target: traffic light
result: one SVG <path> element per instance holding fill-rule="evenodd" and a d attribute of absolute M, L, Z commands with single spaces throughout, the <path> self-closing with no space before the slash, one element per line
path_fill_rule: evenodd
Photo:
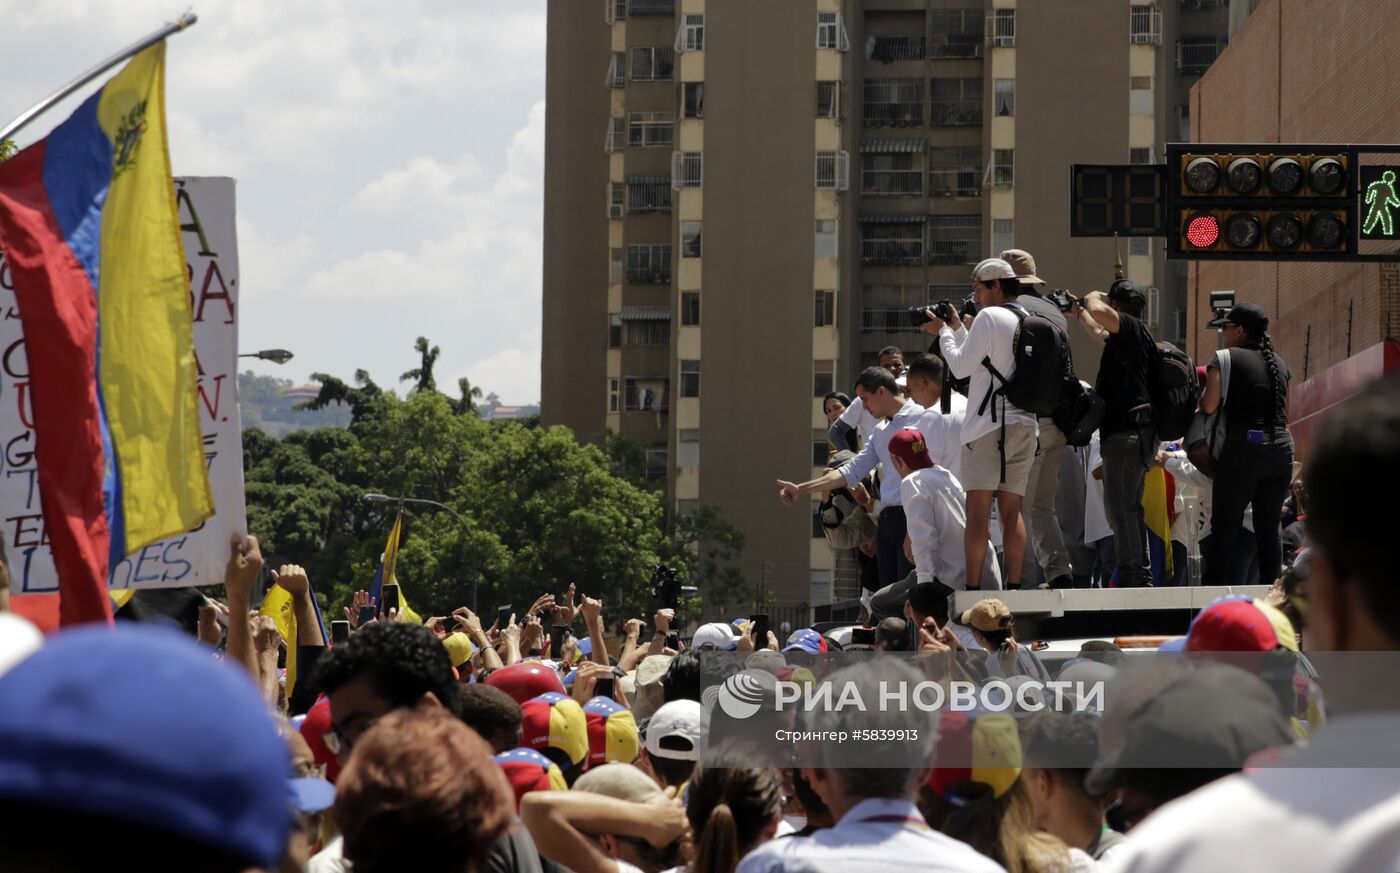
<path fill-rule="evenodd" d="M 1167 147 L 1167 178 L 1168 254 L 1169 258 L 1263 260 L 1343 260 L 1354 255 L 1352 237 L 1354 190 L 1351 150 L 1343 146 L 1227 146 L 1208 144 L 1172 144 Z"/>

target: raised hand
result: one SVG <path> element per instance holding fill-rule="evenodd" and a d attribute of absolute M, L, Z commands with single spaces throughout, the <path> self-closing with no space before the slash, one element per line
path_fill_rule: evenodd
<path fill-rule="evenodd" d="M 310 587 L 309 578 L 304 568 L 299 565 L 284 565 L 272 573 L 276 584 L 294 596 L 309 594 Z"/>
<path fill-rule="evenodd" d="M 249 535 L 245 538 L 240 534 L 234 533 L 231 538 L 230 545 L 231 554 L 226 567 L 224 584 L 230 601 L 236 601 L 245 609 L 251 601 L 252 592 L 256 584 L 264 563 L 257 537 Z"/>
<path fill-rule="evenodd" d="M 359 629 L 359 614 L 362 609 L 371 608 L 376 605 L 366 590 L 356 590 L 352 598 L 352 606 L 344 608 L 346 618 L 353 629 Z"/>
<path fill-rule="evenodd" d="M 601 615 L 603 607 L 602 599 L 585 596 L 582 603 L 581 609 L 586 627 L 592 630 L 601 620 Z"/>
<path fill-rule="evenodd" d="M 777 480 L 780 487 L 779 497 L 781 502 L 787 506 L 792 506 L 801 494 L 799 486 L 794 483 L 783 480 Z"/>
<path fill-rule="evenodd" d="M 654 625 L 658 634 L 669 634 L 671 622 L 675 620 L 675 610 L 670 608 L 664 608 L 657 611 L 654 617 Z"/>

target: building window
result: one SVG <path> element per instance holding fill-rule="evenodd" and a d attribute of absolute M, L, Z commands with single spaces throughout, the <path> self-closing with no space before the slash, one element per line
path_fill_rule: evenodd
<path fill-rule="evenodd" d="M 660 176 L 634 176 L 627 178 L 626 186 L 627 196 L 627 212 L 634 214 L 668 213 L 672 211 L 672 190 L 670 177 Z"/>
<path fill-rule="evenodd" d="M 692 499 L 681 499 L 676 501 L 676 513 L 680 516 L 685 516 L 692 515 L 698 512 L 700 507 L 700 500 Z"/>
<path fill-rule="evenodd" d="M 826 431 L 814 430 L 812 436 L 812 467 L 824 467 L 830 456 L 830 450 Z M 818 515 L 814 537 L 820 537 L 824 535 L 821 531 L 820 519 Z"/>
<path fill-rule="evenodd" d="M 1015 79 L 995 79 L 994 84 L 994 112 L 997 117 L 1012 117 L 1015 113 Z"/>
<path fill-rule="evenodd" d="M 813 396 L 820 398 L 834 390 L 835 368 L 835 362 L 831 360 L 815 360 L 813 366 L 814 373 L 813 384 Z"/>
<path fill-rule="evenodd" d="M 671 113 L 653 112 L 638 112 L 628 115 L 628 143 L 629 147 L 668 146 L 673 144 L 674 128 L 674 118 Z"/>
<path fill-rule="evenodd" d="M 1144 256 L 1150 255 L 1150 239 L 1147 237 L 1133 237 L 1129 239 L 1129 255 Z"/>
<path fill-rule="evenodd" d="M 1016 43 L 1016 10 L 1012 8 L 1002 8 L 993 11 L 992 39 L 994 47 L 1014 47 Z"/>
<path fill-rule="evenodd" d="M 678 431 L 677 448 L 677 468 L 683 470 L 699 468 L 700 431 L 696 429 L 683 429 Z"/>
<path fill-rule="evenodd" d="M 619 248 L 611 248 L 609 251 L 609 280 L 610 284 L 620 284 L 624 282 L 625 268 L 625 253 L 623 249 Z"/>
<path fill-rule="evenodd" d="M 704 50 L 704 28 L 705 16 L 701 14 L 685 14 L 681 31 L 678 35 L 676 46 L 677 52 L 696 52 Z"/>
<path fill-rule="evenodd" d="M 821 327 L 835 326 L 835 314 L 836 292 L 833 290 L 815 290 L 815 312 L 814 327 Z"/>
<path fill-rule="evenodd" d="M 1130 83 L 1130 115 L 1155 115 L 1153 108 L 1152 78 L 1147 76 L 1132 77 Z"/>
<path fill-rule="evenodd" d="M 1151 148 L 1130 148 L 1130 164 L 1149 164 L 1153 163 L 1153 153 Z"/>
<path fill-rule="evenodd" d="M 698 398 L 700 394 L 700 362 L 696 360 L 681 360 L 680 365 L 680 396 L 688 398 Z"/>
<path fill-rule="evenodd" d="M 606 84 L 611 88 L 625 88 L 626 76 L 626 57 L 624 53 L 617 52 L 613 54 L 608 69 Z"/>
<path fill-rule="evenodd" d="M 608 24 L 612 24 L 618 21 L 624 21 L 627 17 L 627 0 L 605 0 L 605 19 Z"/>
<path fill-rule="evenodd" d="M 816 83 L 817 102 L 816 117 L 823 118 L 838 119 L 840 115 L 840 105 L 841 83 L 837 81 L 820 81 Z"/>
<path fill-rule="evenodd" d="M 980 260 L 983 247 L 981 215 L 945 215 L 928 217 L 930 247 L 929 264 L 955 265 L 975 264 Z"/>
<path fill-rule="evenodd" d="M 1189 104 L 1182 104 L 1177 107 L 1178 123 L 1178 141 L 1183 142 L 1188 142 L 1192 140 L 1191 131 L 1191 121 Z"/>
<path fill-rule="evenodd" d="M 816 159 L 815 185 L 817 189 L 846 191 L 849 187 L 849 154 L 844 151 L 817 151 Z"/>
<path fill-rule="evenodd" d="M 993 219 L 991 252 L 998 253 L 1014 247 L 1014 221 L 1010 219 Z"/>
<path fill-rule="evenodd" d="M 861 221 L 861 260 L 863 264 L 884 265 L 919 264 L 923 262 L 924 222 L 921 216 L 912 221 L 910 216 L 862 216 Z"/>
<path fill-rule="evenodd" d="M 929 157 L 930 166 L 929 183 L 930 197 L 956 197 L 981 196 L 982 186 L 981 151 L 975 147 L 938 147 L 930 150 Z"/>
<path fill-rule="evenodd" d="M 1131 44 L 1148 45 L 1156 45 L 1161 43 L 1162 19 L 1162 13 L 1152 5 L 1131 5 L 1130 10 L 1130 40 Z"/>
<path fill-rule="evenodd" d="M 620 410 L 620 399 L 621 383 L 619 379 L 609 379 L 609 390 L 608 409 L 609 413 L 618 413 Z"/>
<path fill-rule="evenodd" d="M 659 47 L 635 47 L 631 49 L 632 81 L 670 81 L 673 77 L 675 57 L 674 48 L 667 46 Z"/>
<path fill-rule="evenodd" d="M 647 245 L 628 245 L 626 276 L 628 284 L 665 284 L 670 282 L 671 274 L 671 246 L 667 244 Z"/>
<path fill-rule="evenodd" d="M 905 152 L 879 153 L 868 152 L 861 155 L 861 192 L 870 196 L 917 196 L 922 194 L 922 169 L 918 163 L 919 159 L 917 153 Z"/>
<path fill-rule="evenodd" d="M 1184 37 L 1176 41 L 1176 69 L 1178 73 L 1189 75 L 1203 75 L 1217 58 L 1222 47 L 1221 41 L 1211 37 Z"/>
<path fill-rule="evenodd" d="M 698 258 L 702 256 L 702 223 L 698 221 L 681 221 L 681 234 L 682 258 Z"/>
<path fill-rule="evenodd" d="M 668 460 L 668 449 L 665 445 L 648 447 L 645 453 L 645 468 L 644 477 L 648 480 L 665 479 L 669 473 Z"/>
<path fill-rule="evenodd" d="M 608 215 L 610 219 L 620 219 L 624 217 L 626 208 L 627 187 L 621 183 L 609 183 Z"/>
<path fill-rule="evenodd" d="M 669 403 L 669 381 L 663 377 L 626 377 L 624 381 L 624 412 L 667 412 Z"/>
<path fill-rule="evenodd" d="M 693 291 L 681 292 L 680 300 L 681 326 L 698 326 L 700 322 L 700 293 Z"/>
<path fill-rule="evenodd" d="M 931 11 L 933 36 L 928 53 L 931 59 L 970 59 L 983 57 L 984 14 L 981 8 L 971 9 L 957 9 L 935 10 Z"/>
<path fill-rule="evenodd" d="M 662 346 L 669 345 L 670 339 L 670 320 L 655 319 L 639 320 L 624 320 L 624 345 L 631 346 Z"/>
<path fill-rule="evenodd" d="M 994 149 L 992 164 L 992 183 L 994 187 L 1009 187 L 1014 185 L 1014 149 Z"/>
<path fill-rule="evenodd" d="M 923 125 L 924 105 L 924 84 L 922 79 L 867 79 L 864 84 L 864 123 L 865 127 L 898 126 L 916 127 Z"/>
<path fill-rule="evenodd" d="M 626 142 L 626 119 L 620 116 L 610 118 L 608 130 L 605 142 L 605 152 L 612 153 L 622 150 Z"/>
<path fill-rule="evenodd" d="M 616 348 L 620 347 L 622 343 L 622 335 L 623 329 L 620 315 L 609 315 L 609 348 Z"/>
<path fill-rule="evenodd" d="M 683 84 L 683 115 L 687 118 L 703 118 L 704 84 L 692 82 Z"/>
<path fill-rule="evenodd" d="M 815 225 L 814 257 L 819 258 L 837 258 L 837 225 L 835 220 L 816 220 Z"/>
<path fill-rule="evenodd" d="M 693 152 L 675 151 L 672 155 L 672 184 L 675 189 L 703 187 L 703 152 Z"/>
<path fill-rule="evenodd" d="M 931 82 L 931 122 L 936 125 L 978 125 L 983 123 L 983 80 L 979 78 L 933 78 Z"/>
<path fill-rule="evenodd" d="M 849 51 L 849 38 L 842 18 L 838 12 L 819 12 L 816 33 L 816 49 L 832 49 L 842 51 Z"/>
<path fill-rule="evenodd" d="M 902 35 L 870 35 L 866 37 L 865 52 L 865 60 L 887 63 L 902 61 L 923 61 L 925 53 L 925 40 L 924 36 Z"/>
<path fill-rule="evenodd" d="M 675 14 L 675 0 L 629 0 L 629 11 L 632 16 L 669 16 Z"/>

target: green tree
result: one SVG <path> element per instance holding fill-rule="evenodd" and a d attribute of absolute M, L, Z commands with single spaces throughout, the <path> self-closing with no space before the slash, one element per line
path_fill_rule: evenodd
<path fill-rule="evenodd" d="M 417 380 L 413 391 L 420 392 L 429 392 L 436 391 L 436 384 L 433 374 L 433 370 L 440 353 L 440 347 L 430 345 L 429 339 L 421 336 L 416 339 L 415 349 L 421 356 L 420 366 L 404 372 L 400 377 L 400 381 Z"/>
<path fill-rule="evenodd" d="M 384 393 L 373 381 L 366 370 L 360 369 L 355 372 L 355 385 L 351 386 L 339 379 L 324 373 L 312 373 L 312 380 L 320 384 L 319 395 L 315 399 L 296 405 L 296 409 L 321 410 L 333 403 L 348 406 L 351 410 L 353 421 L 369 413 Z"/>
<path fill-rule="evenodd" d="M 706 505 L 691 513 L 679 514 L 674 521 L 670 558 L 673 565 L 677 566 L 685 583 L 697 587 L 695 601 L 687 605 L 697 613 L 701 604 L 726 616 L 731 607 L 751 604 L 757 592 L 734 563 L 742 554 L 745 543 L 745 533 L 724 518 L 717 507 Z M 689 618 L 697 618 L 698 614 L 689 614 Z"/>
<path fill-rule="evenodd" d="M 458 379 L 459 399 L 453 401 L 453 407 L 456 414 L 461 415 L 475 414 L 478 410 L 474 399 L 482 396 L 482 389 L 478 386 L 472 386 L 468 378 L 464 376 Z M 494 392 L 491 397 L 495 398 Z"/>
<path fill-rule="evenodd" d="M 4 140 L 0 142 L 0 161 L 4 161 L 14 155 L 18 150 L 16 144 L 11 140 Z"/>

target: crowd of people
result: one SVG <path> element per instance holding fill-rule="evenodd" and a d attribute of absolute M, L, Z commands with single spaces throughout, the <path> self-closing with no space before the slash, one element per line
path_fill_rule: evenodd
<path fill-rule="evenodd" d="M 1400 651 L 1400 595 L 1391 575 L 1384 519 L 1356 495 L 1400 486 L 1400 380 L 1377 385 L 1333 415 L 1311 457 L 1306 575 L 1295 566 L 1268 600 L 1230 596 L 1204 610 L 1169 653 L 1139 665 L 1110 642 L 1093 642 L 1058 670 L 1059 680 L 1104 684 L 1106 693 L 1068 707 L 1042 707 L 1020 690 L 1010 711 L 864 712 L 838 707 L 774 714 L 789 734 L 826 737 L 915 726 L 907 743 L 864 760 L 839 742 L 820 742 L 783 758 L 726 726 L 717 687 L 741 678 L 755 688 L 832 683 L 872 692 L 879 682 L 961 677 L 1017 688 L 1048 675 L 1013 646 L 1014 615 L 994 596 L 951 616 L 949 582 L 968 569 L 942 546 L 945 526 L 991 504 L 996 464 L 964 453 L 960 472 L 984 495 L 974 503 L 950 468 L 929 462 L 921 434 L 881 427 L 871 436 L 890 472 L 880 490 L 907 506 L 909 538 L 940 530 L 931 555 L 914 547 L 914 581 L 856 654 L 814 628 L 798 628 L 785 641 L 745 621 L 705 623 L 677 644 L 671 608 L 628 622 L 620 640 L 606 635 L 603 602 L 569 587 L 489 626 L 466 607 L 416 625 L 358 593 L 345 611 L 349 634 L 332 645 L 317 615 L 311 580 L 294 564 L 269 574 L 301 618 L 294 641 L 252 608 L 264 564 L 256 537 L 233 539 L 221 598 L 205 608 L 196 638 L 142 623 L 65 630 L 46 640 L 16 615 L 0 614 L 0 870 L 69 872 L 100 866 L 151 871 L 524 871 L 750 873 L 836 869 L 1037 873 L 1245 870 L 1392 871 L 1400 860 L 1399 689 L 1361 669 L 1308 671 L 1300 653 Z M 888 370 L 863 373 L 866 407 L 874 414 L 911 416 Z M 1230 447 L 1261 476 L 1282 456 L 1272 442 Z M 909 391 L 932 391 L 932 363 L 911 367 Z M 855 488 L 871 463 L 857 455 L 841 478 Z M 996 562 L 978 556 L 982 583 L 996 577 Z M 1021 436 L 1006 468 L 1026 467 Z M 1142 431 L 1118 441 L 1140 448 Z"/>
<path fill-rule="evenodd" d="M 1104 293 L 1073 294 L 1048 288 L 1029 253 L 1010 249 L 975 266 L 968 301 L 957 310 L 945 303 L 917 314 L 921 330 L 934 338 L 929 350 L 908 362 L 898 347 L 888 347 L 855 379 L 854 398 L 834 391 L 822 401 L 830 426 L 828 469 L 819 478 L 800 483 L 779 480 L 780 499 L 791 506 L 805 494 L 820 494 L 819 515 L 833 550 L 851 553 L 861 568 L 863 618 L 881 590 L 936 579 L 954 590 L 1165 586 L 1187 584 L 1192 558 L 1203 559 L 1202 585 L 1274 584 L 1300 549 L 1306 495 L 1288 427 L 1289 368 L 1271 347 L 1268 314 L 1252 302 L 1234 306 L 1209 323 L 1221 332 L 1222 348 L 1198 368 L 1174 347 L 1156 343 L 1144 321 L 1147 293 L 1136 282 L 1120 278 Z M 1095 386 L 1078 382 L 1070 350 L 1071 321 L 1102 347 Z M 1153 467 L 1163 470 L 1164 488 L 1153 493 L 1171 527 L 1154 562 L 1143 498 Z"/>

